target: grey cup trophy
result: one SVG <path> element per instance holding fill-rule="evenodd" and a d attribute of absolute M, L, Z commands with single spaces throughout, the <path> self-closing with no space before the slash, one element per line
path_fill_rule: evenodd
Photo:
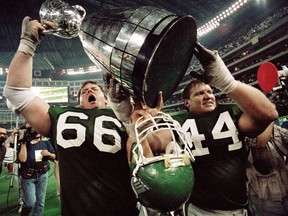
<path fill-rule="evenodd" d="M 57 13 L 50 14 L 52 10 L 48 10 L 45 17 L 59 23 L 60 28 L 60 33 L 54 33 L 57 36 L 69 38 L 70 34 L 65 33 L 72 31 L 72 36 L 79 36 L 85 51 L 91 60 L 102 68 L 103 80 L 107 77 L 112 77 L 121 83 L 123 87 L 129 91 L 132 95 L 151 107 L 155 106 L 158 93 L 161 89 L 163 93 L 163 101 L 167 100 L 177 88 L 183 78 L 192 58 L 195 46 L 197 35 L 196 23 L 193 17 L 189 15 L 180 16 L 159 8 L 144 6 L 143 7 L 133 8 L 104 9 L 87 14 L 85 18 L 81 20 L 79 28 L 73 28 L 73 24 L 61 26 L 63 21 L 58 22 L 64 16 L 60 13 L 57 19 Z M 55 1 L 60 7 L 61 0 L 48 0 L 43 5 L 51 4 Z M 66 16 L 64 23 L 74 23 L 66 19 L 70 16 Z M 40 12 L 40 17 L 45 13 Z M 67 4 L 62 2 L 65 8 Z M 68 26 L 67 30 L 64 29 Z"/>
<path fill-rule="evenodd" d="M 53 22 L 54 23 L 58 26 L 58 29 L 52 30 L 47 30 L 46 33 L 51 33 L 57 36 L 68 39 L 73 38 L 78 36 L 81 24 L 86 14 L 86 13 L 85 9 L 81 6 L 77 5 L 71 6 L 67 3 L 64 2 L 60 0 L 46 0 L 41 6 L 39 13 L 40 14 L 41 22 L 44 20 L 48 20 Z"/>

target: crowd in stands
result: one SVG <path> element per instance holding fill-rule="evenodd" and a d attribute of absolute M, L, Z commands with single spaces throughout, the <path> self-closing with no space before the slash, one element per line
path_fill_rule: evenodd
<path fill-rule="evenodd" d="M 236 37 L 234 37 L 238 39 L 232 41 L 221 47 L 219 47 L 219 51 L 220 55 L 227 53 L 237 47 L 249 41 L 254 37 L 267 29 L 273 25 L 278 21 L 284 17 L 287 16 L 288 12 L 288 7 L 284 7 L 279 9 L 274 13 L 274 14 L 268 17 L 262 22 L 252 27 L 248 32 L 240 31 Z"/>
<path fill-rule="evenodd" d="M 263 32 L 280 20 L 288 15 L 288 7 L 283 7 L 275 12 L 275 14 L 266 18 L 263 22 L 254 26 L 249 30 L 244 33 L 244 31 L 239 33 L 237 39 L 230 42 L 225 45 L 220 46 L 218 50 L 221 56 L 223 56 L 227 53 L 236 48 L 242 44 L 246 43 L 254 37 L 262 32 Z M 170 112 L 182 110 L 184 109 L 181 105 L 182 100 L 181 95 L 183 85 L 191 79 L 190 72 L 193 71 L 198 73 L 202 73 L 202 69 L 198 60 L 192 62 L 187 71 L 187 75 L 183 78 L 182 82 L 178 87 L 173 95 L 165 102 L 165 106 L 168 106 Z M 279 90 L 281 91 L 274 92 L 274 91 L 267 93 L 267 97 L 274 103 L 275 103 L 280 113 L 281 114 L 285 114 L 288 106 L 287 97 L 287 89 Z M 249 73 L 241 74 L 236 78 L 244 83 L 257 84 L 257 77 L 255 71 Z M 219 103 L 228 103 L 232 102 L 230 98 L 225 95 L 220 93 L 218 89 L 215 88 L 213 89 Z M 240 70 L 240 66 L 243 70 L 243 68 L 253 65 L 262 61 L 262 58 L 258 58 L 245 63 L 245 65 L 238 66 L 238 65 L 234 67 L 234 71 L 231 71 L 232 73 Z M 274 53 L 268 53 L 266 57 L 268 58 L 276 54 L 281 52 L 287 50 L 287 47 L 282 47 L 283 50 L 274 50 Z M 230 61 L 235 61 L 237 58 L 244 57 L 253 52 L 258 50 L 250 50 L 246 51 L 245 55 L 241 55 Z M 177 106 L 171 106 L 175 104 Z"/>

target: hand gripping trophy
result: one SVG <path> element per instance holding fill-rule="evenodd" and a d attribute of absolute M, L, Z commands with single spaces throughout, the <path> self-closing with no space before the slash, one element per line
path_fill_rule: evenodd
<path fill-rule="evenodd" d="M 114 78 L 135 97 L 152 108 L 155 104 L 157 95 L 160 90 L 163 92 L 163 101 L 167 100 L 174 92 L 184 76 L 192 57 L 196 41 L 196 35 L 197 33 L 195 19 L 190 15 L 180 16 L 159 8 L 144 6 L 144 7 L 107 10 L 100 10 L 88 15 L 83 7 L 78 5 L 72 6 L 60 0 L 46 0 L 42 5 L 40 9 L 40 16 L 41 20 L 48 20 L 54 22 L 59 28 L 50 32 L 55 35 L 64 38 L 71 38 L 79 36 L 85 51 L 91 60 L 97 65 L 101 67 L 104 81 L 108 77 Z"/>

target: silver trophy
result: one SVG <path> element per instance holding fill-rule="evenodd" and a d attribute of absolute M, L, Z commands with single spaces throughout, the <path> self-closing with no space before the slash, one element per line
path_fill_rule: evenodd
<path fill-rule="evenodd" d="M 40 12 L 41 19 L 47 19 L 56 23 L 60 27 L 53 34 L 61 37 L 68 38 L 75 37 L 79 34 L 83 47 L 89 58 L 97 65 L 101 67 L 104 80 L 111 77 L 119 81 L 124 88 L 134 96 L 150 107 L 154 107 L 160 90 L 163 92 L 163 101 L 167 100 L 177 88 L 184 76 L 186 72 L 193 55 L 197 36 L 197 31 L 195 19 L 189 15 L 177 15 L 162 9 L 146 6 L 135 8 L 120 8 L 95 11 L 87 16 L 83 19 L 85 15 L 80 15 L 79 11 L 86 11 L 80 6 L 70 6 L 60 0 L 47 0 L 42 6 Z M 74 29 L 74 21 L 77 24 Z"/>
<path fill-rule="evenodd" d="M 43 24 L 43 20 L 47 20 L 53 22 L 56 26 L 57 24 L 58 28 L 45 31 L 44 33 L 50 34 L 48 33 L 50 33 L 57 36 L 68 39 L 73 38 L 78 36 L 81 24 L 86 14 L 86 13 L 85 9 L 81 6 L 77 5 L 71 6 L 67 3 L 64 2 L 60 0 L 46 0 L 41 6 L 39 14 L 40 16 L 41 21 Z"/>

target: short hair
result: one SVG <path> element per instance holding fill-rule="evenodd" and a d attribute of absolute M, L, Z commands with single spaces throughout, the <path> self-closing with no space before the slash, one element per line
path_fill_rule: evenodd
<path fill-rule="evenodd" d="M 0 127 L 0 132 L 4 134 L 4 131 L 7 136 L 7 129 L 3 127 Z"/>
<path fill-rule="evenodd" d="M 84 82 L 80 88 L 77 94 L 77 99 L 78 103 L 80 102 L 81 90 L 88 84 L 94 84 L 98 86 L 99 86 L 99 87 L 103 93 L 106 99 L 106 96 L 107 98 L 106 92 L 103 87 L 96 82 L 97 81 L 88 80 Z"/>
<path fill-rule="evenodd" d="M 199 85 L 206 85 L 203 81 L 199 80 L 193 80 L 189 82 L 184 88 L 182 94 L 182 99 L 189 99 L 190 97 L 190 92 L 193 87 Z"/>

